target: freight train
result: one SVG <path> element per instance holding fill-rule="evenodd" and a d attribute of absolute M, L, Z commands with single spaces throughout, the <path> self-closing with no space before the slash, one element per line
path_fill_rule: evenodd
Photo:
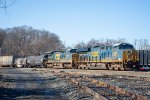
<path fill-rule="evenodd" d="M 72 49 L 64 51 L 56 51 L 48 52 L 42 55 L 32 56 L 28 56 L 24 58 L 18 58 L 11 56 L 10 56 L 8 61 L 7 59 L 9 58 L 6 56 L 0 56 L 0 66 L 6 66 L 25 67 L 38 67 L 53 68 L 62 67 L 60 68 L 70 69 L 74 68 L 75 69 L 89 69 L 93 68 L 95 69 L 99 69 L 103 68 L 111 70 L 141 70 L 150 69 L 150 50 L 135 50 L 133 45 L 129 43 L 121 43 L 119 44 L 103 46 L 95 46 L 90 48 L 86 48 Z"/>
<path fill-rule="evenodd" d="M 97 46 L 90 48 L 85 48 L 73 49 L 65 51 L 55 51 L 45 54 L 48 55 L 44 57 L 46 57 L 43 61 L 44 68 L 45 67 L 49 67 L 54 68 L 57 66 L 61 66 L 64 68 L 68 68 L 68 69 L 72 68 L 79 69 L 89 69 L 92 67 L 96 68 L 100 67 L 104 68 L 111 70 L 126 70 L 139 69 L 144 67 L 142 66 L 146 66 L 150 68 L 150 51 L 144 50 L 135 50 L 132 44 L 126 43 L 119 43 L 121 44 L 116 44 L 112 46 Z"/>

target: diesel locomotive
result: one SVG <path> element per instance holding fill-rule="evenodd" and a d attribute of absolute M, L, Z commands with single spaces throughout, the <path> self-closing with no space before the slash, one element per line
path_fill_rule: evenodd
<path fill-rule="evenodd" d="M 94 68 L 100 67 L 104 67 L 111 70 L 128 70 L 135 69 L 139 68 L 139 52 L 136 51 L 138 50 L 135 50 L 132 44 L 126 43 L 119 43 L 121 44 L 116 44 L 112 46 L 97 46 L 90 48 L 85 48 L 73 49 L 65 51 L 56 51 L 50 52 L 45 55 L 47 55 L 45 59 L 43 60 L 44 62 L 44 66 L 46 67 L 50 67 L 54 68 L 57 66 L 61 66 L 64 68 L 69 68 L 82 69 L 80 68 L 86 69 L 90 69 L 90 67 L 96 67 Z"/>

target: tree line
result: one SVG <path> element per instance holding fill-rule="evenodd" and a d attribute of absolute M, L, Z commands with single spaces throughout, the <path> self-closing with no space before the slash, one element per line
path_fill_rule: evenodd
<path fill-rule="evenodd" d="M 75 48 L 79 48 L 90 47 L 99 46 L 108 45 L 112 45 L 122 43 L 128 43 L 128 42 L 125 38 L 111 39 L 105 39 L 101 38 L 100 40 L 92 39 L 90 40 L 86 43 L 82 41 L 78 42 L 75 46 Z M 150 45 L 148 40 L 146 39 L 134 39 L 132 44 L 134 45 L 135 49 L 140 50 L 150 50 Z"/>
<path fill-rule="evenodd" d="M 122 38 L 116 39 L 118 40 L 112 39 L 105 39 L 101 38 L 100 40 L 97 40 L 93 38 L 93 39 L 90 40 L 86 43 L 82 41 L 77 43 L 75 46 L 75 48 L 88 47 L 100 46 L 107 45 L 113 45 L 119 43 L 127 42 L 126 39 Z"/>
<path fill-rule="evenodd" d="M 64 45 L 60 39 L 59 36 L 54 33 L 48 32 L 50 31 L 42 30 L 34 29 L 34 28 L 27 26 L 18 26 L 20 27 L 16 27 L 5 29 L 0 29 L 0 43 L 1 51 L 3 55 L 15 55 L 22 56 L 33 55 L 49 51 L 52 51 L 58 49 L 55 47 L 61 46 L 61 48 L 64 48 Z"/>
<path fill-rule="evenodd" d="M 59 37 L 57 34 L 44 30 L 35 29 L 29 26 L 20 26 L 11 28 L 4 29 L 0 29 L 0 46 L 2 55 L 12 55 L 25 56 L 32 55 L 41 54 L 45 52 L 57 50 L 62 50 L 66 49 L 71 48 L 79 48 L 90 47 L 106 45 L 113 45 L 119 43 L 128 42 L 125 38 L 111 39 L 104 39 L 102 38 L 98 40 L 94 39 L 89 40 L 87 43 L 86 43 L 82 41 L 78 42 L 74 47 L 68 47 L 66 48 L 65 44 L 63 44 L 62 39 L 61 41 Z M 150 50 L 150 45 L 147 39 L 134 39 L 133 43 L 132 43 L 136 49 L 145 50 Z"/>

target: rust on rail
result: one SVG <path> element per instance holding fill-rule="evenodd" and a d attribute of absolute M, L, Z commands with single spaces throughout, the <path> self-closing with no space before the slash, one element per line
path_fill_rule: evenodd
<path fill-rule="evenodd" d="M 87 76 L 76 73 L 72 74 L 74 73 L 63 72 L 63 74 L 60 74 L 64 77 L 65 76 L 67 78 L 72 82 L 88 92 L 89 93 L 93 95 L 97 100 L 105 100 L 107 99 L 96 92 L 86 86 L 81 85 L 81 84 L 74 79 L 72 79 L 68 76 L 77 76 L 86 80 L 91 81 L 91 83 L 95 84 L 96 86 L 105 87 L 116 92 L 117 93 L 122 94 L 128 96 L 130 96 L 132 99 L 137 100 L 148 100 L 148 98 L 144 96 L 139 95 L 128 91 L 122 88 L 108 84 L 105 82 L 101 81 L 91 78 L 87 77 Z M 143 79 L 149 81 L 148 78 L 143 78 L 139 77 L 138 79 Z M 104 76 L 106 75 L 101 75 Z M 61 71 L 60 73 L 62 73 Z M 57 73 L 58 75 L 58 72 Z"/>
<path fill-rule="evenodd" d="M 82 75 L 82 78 L 86 79 L 86 80 L 90 81 L 97 86 L 104 87 L 105 87 L 116 92 L 117 93 L 129 96 L 135 100 L 148 100 L 148 98 L 144 96 L 139 95 L 128 91 L 122 88 L 119 88 L 119 87 L 108 84 L 105 82 L 101 81 L 91 78 L 88 77 L 84 75 Z M 80 74 L 76 73 L 72 74 L 68 73 L 66 73 L 66 75 L 73 76 L 81 76 Z M 138 77 L 136 78 L 148 81 L 149 78 L 144 78 Z M 107 75 L 103 75 L 101 76 L 105 76 Z M 132 77 L 134 76 L 129 76 Z"/>
<path fill-rule="evenodd" d="M 134 99 L 137 100 L 148 100 L 148 98 L 144 96 L 139 95 L 134 93 L 132 93 L 124 89 L 120 88 L 116 86 L 110 85 L 105 82 L 100 81 L 92 78 L 85 77 L 85 79 L 91 81 L 92 83 L 97 85 L 98 86 L 102 86 L 100 87 L 104 86 L 102 87 L 107 87 L 107 88 L 116 92 L 120 94 L 123 94 L 129 96 Z"/>
<path fill-rule="evenodd" d="M 78 83 L 77 79 L 73 79 L 69 77 L 70 73 L 68 76 L 68 73 L 64 73 L 64 76 L 63 74 L 59 74 L 54 71 L 53 70 L 53 74 L 60 76 L 62 76 L 61 79 L 62 77 L 68 80 L 72 83 L 76 85 L 80 88 L 84 90 L 88 93 L 92 95 L 93 95 L 94 99 L 95 100 L 108 100 L 108 99 L 98 93 L 84 85 L 82 85 L 79 81 Z"/>

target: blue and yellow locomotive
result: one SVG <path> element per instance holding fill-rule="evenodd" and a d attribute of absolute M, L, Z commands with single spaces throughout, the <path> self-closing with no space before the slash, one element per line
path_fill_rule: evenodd
<path fill-rule="evenodd" d="M 89 49 L 89 51 L 85 52 L 87 51 L 77 51 L 77 52 L 79 55 L 83 53 L 84 53 L 84 56 L 83 58 L 83 55 L 78 57 L 80 58 L 79 59 L 78 62 L 77 61 L 79 67 L 77 68 L 89 68 L 93 66 L 96 67 L 106 67 L 108 69 L 113 70 L 111 69 L 118 70 L 128 70 L 137 66 L 137 53 L 133 46 L 134 45 L 132 45 L 128 43 L 119 43 L 121 44 L 117 44 L 113 46 L 97 46 Z M 84 58 L 84 60 L 82 59 Z"/>
<path fill-rule="evenodd" d="M 45 62 L 45 65 L 48 67 L 54 67 L 55 69 L 55 66 L 61 66 L 64 68 L 79 68 L 90 69 L 90 67 L 96 67 L 94 68 L 100 67 L 104 67 L 111 70 L 129 70 L 135 68 L 136 68 L 137 64 L 137 59 L 138 59 L 137 55 L 138 55 L 136 50 L 134 49 L 133 45 L 132 45 L 128 43 L 122 43 L 111 46 L 97 46 L 90 48 L 85 48 L 73 49 L 65 51 L 54 51 L 50 53 L 48 58 Z"/>
<path fill-rule="evenodd" d="M 48 53 L 47 54 L 47 59 L 44 60 L 44 66 L 47 67 L 54 68 L 60 66 L 64 68 L 76 68 L 76 63 L 74 62 L 77 62 L 78 58 L 78 54 L 76 53 L 76 49 L 70 49 L 72 50 L 60 51 L 55 51 Z"/>

